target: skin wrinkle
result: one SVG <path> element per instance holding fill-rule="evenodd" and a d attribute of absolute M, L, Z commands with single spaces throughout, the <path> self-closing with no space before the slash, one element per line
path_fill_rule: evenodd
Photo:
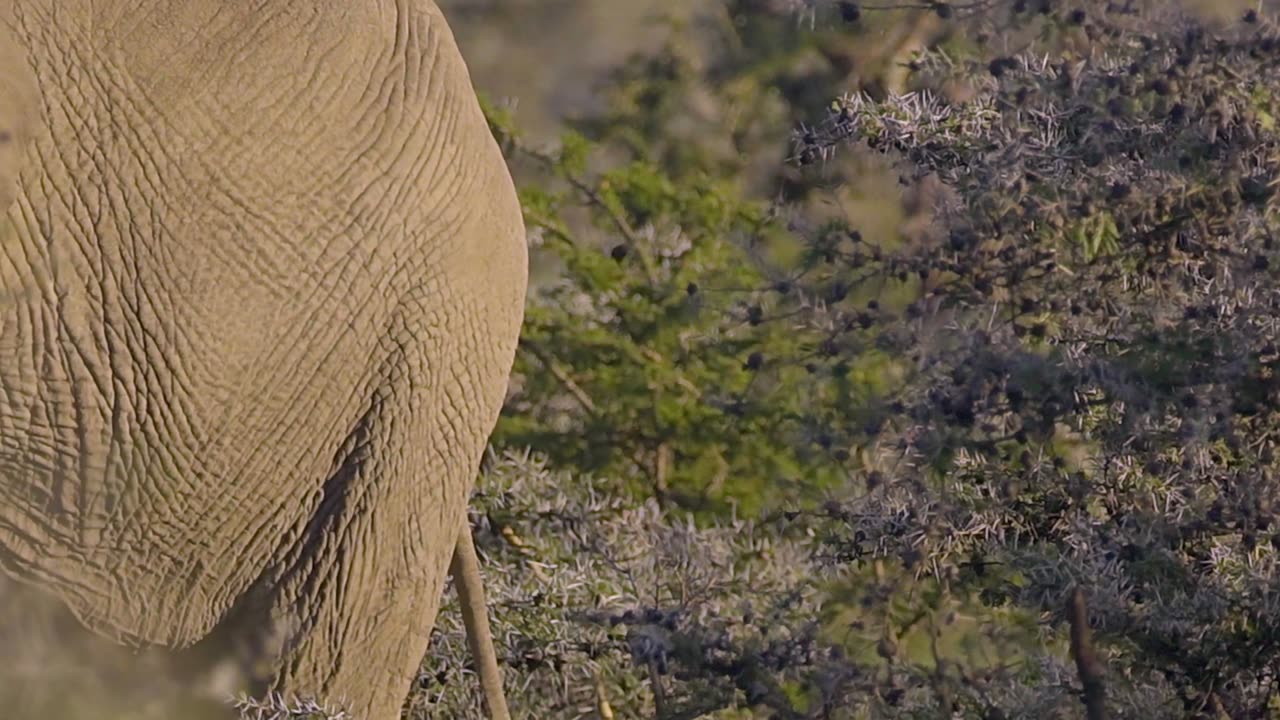
<path fill-rule="evenodd" d="M 51 454 L 49 468 L 53 475 L 53 479 L 49 496 L 49 507 L 44 511 L 52 517 L 60 510 L 62 505 L 61 498 L 65 495 L 66 469 L 61 467 L 56 454 Z M 62 377 L 73 378 L 69 355 L 63 351 L 58 353 L 47 353 L 43 356 L 47 363 L 60 361 L 63 366 L 57 369 L 62 371 Z M 45 418 L 49 429 L 53 433 L 49 438 L 50 448 L 75 446 L 66 444 L 66 438 L 57 436 L 57 424 L 50 418 Z M 58 330 L 65 332 L 66 328 L 62 320 L 65 316 L 64 294 L 56 294 L 54 302 L 57 311 L 54 322 L 59 324 Z M 50 255 L 48 259 L 51 268 L 56 274 L 57 264 L 54 256 Z M 41 157 L 42 162 L 52 165 L 52 158 Z M 47 366 L 42 369 L 44 375 L 49 375 L 51 368 Z M 52 405 L 42 400 L 42 409 Z M 72 395 L 75 387 L 71 387 Z"/>
<path fill-rule="evenodd" d="M 345 640 L 349 643 L 352 642 L 356 642 L 356 640 L 345 636 L 345 633 L 341 639 Z M 365 545 L 361 545 L 358 547 L 366 547 Z M 340 593 L 341 588 L 336 591 Z M 388 337 L 395 337 L 392 335 Z"/>
<path fill-rule="evenodd" d="M 328 682 L 328 680 L 325 681 Z"/>
<path fill-rule="evenodd" d="M 152 366 L 147 361 L 147 346 L 151 334 L 144 323 L 112 322 L 104 317 L 104 340 L 114 381 L 112 398 L 108 400 L 111 419 L 107 439 L 107 453 L 105 467 L 108 474 L 114 468 L 119 468 L 121 476 L 128 477 L 128 470 L 120 466 L 124 447 L 133 447 L 133 432 L 145 432 L 145 426 L 134 430 L 128 420 L 130 413 L 126 413 L 125 396 L 136 417 L 147 418 L 143 399 L 147 394 L 142 388 L 155 392 L 154 385 L 148 382 Z M 120 300 L 120 317 L 140 317 L 146 304 L 139 302 L 137 293 L 131 299 L 125 282 L 118 282 L 114 290 Z M 125 380 L 133 366 L 143 368 L 142 376 L 131 384 Z M 113 496 L 105 479 L 97 493 L 104 499 Z M 127 228 L 120 228 L 122 237 L 134 238 L 133 223 L 129 222 Z M 109 274 L 110 263 L 103 262 L 101 271 L 103 278 Z M 172 375 L 173 369 L 166 360 L 161 360 L 161 366 Z M 140 256 L 139 244 L 135 243 L 130 247 L 136 257 Z M 118 331 L 123 336 L 120 343 L 113 342 L 112 335 Z M 168 401 L 156 404 L 160 410 L 168 406 Z M 82 488 L 93 489 L 93 483 L 82 483 Z M 117 563 L 112 569 L 116 575 L 120 576 Z M 92 507 L 97 507 L 96 501 L 88 500 Z M 132 348 L 139 348 L 138 353 L 134 353 Z M 137 287 L 136 275 L 133 287 Z"/>
<path fill-rule="evenodd" d="M 132 343 L 126 342 L 126 347 L 140 347 L 141 358 L 134 357 L 137 366 L 143 368 L 143 374 L 130 400 L 140 418 L 148 418 L 144 399 L 154 392 L 170 400 L 156 404 L 158 411 L 167 413 L 164 421 L 171 427 L 176 426 L 175 419 L 186 415 L 176 404 L 179 397 L 174 386 L 160 387 L 159 374 L 177 381 L 178 386 L 190 384 L 182 365 L 171 362 L 171 358 L 181 357 L 182 353 L 163 352 L 163 348 L 183 345 L 180 333 L 166 331 L 166 337 L 158 341 L 149 328 L 161 325 L 160 318 L 151 313 L 150 322 L 124 323 L 124 331 L 135 333 Z M 135 274 L 131 288 L 119 286 L 120 296 L 133 316 L 143 318 L 151 307 L 173 306 L 172 302 L 162 303 L 156 297 L 148 297 L 148 287 L 158 291 L 162 285 L 158 283 L 143 284 Z M 138 242 L 139 229 L 131 219 L 127 231 L 122 231 L 122 236 L 132 240 L 131 248 L 140 265 L 150 251 L 146 242 Z M 183 428 L 184 442 L 165 444 L 149 436 L 150 444 L 157 449 L 173 447 L 191 446 L 189 425 Z M 119 419 L 122 414 L 119 404 L 113 404 L 113 430 L 127 438 L 132 437 Z M 162 197 L 161 192 L 138 192 L 138 197 Z M 154 264 L 176 265 L 167 258 L 156 258 Z M 118 391 L 125 394 L 130 390 L 127 384 L 119 381 Z M 136 157 L 146 162 L 147 152 L 137 152 Z M 132 213 L 117 213 L 118 218 L 132 218 Z M 135 431 L 147 434 L 145 423 Z M 120 474 L 127 477 L 129 472 L 126 466 Z M 108 333 L 115 326 L 107 324 Z M 159 227 L 154 221 L 150 227 Z M 173 330 L 172 325 L 164 330 Z M 171 406 L 175 411 L 167 412 Z M 108 467 L 113 466 L 109 458 Z"/>
<path fill-rule="evenodd" d="M 322 543 L 329 552 L 337 552 L 339 556 L 328 563 L 321 562 L 319 558 L 312 558 L 306 564 L 308 569 L 297 604 L 304 613 L 306 607 L 319 608 L 329 604 L 344 605 L 342 593 L 349 570 L 350 555 L 341 549 L 351 547 L 349 535 L 353 525 L 345 522 L 338 531 L 337 542 L 331 541 L 329 534 L 334 531 L 329 527 L 321 528 L 325 535 Z M 376 467 L 376 462 L 367 456 L 369 443 L 367 439 L 357 445 L 351 457 L 344 459 L 343 464 L 358 463 L 350 471 L 354 477 L 345 485 L 346 491 L 341 497 L 342 509 L 335 508 L 327 516 L 337 519 L 343 516 L 346 504 L 351 506 L 351 515 L 358 517 L 363 516 L 363 486 L 360 476 Z M 331 626 L 322 628 L 327 634 L 338 636 L 327 645 L 338 649 L 332 664 L 318 680 L 322 693 L 330 690 L 333 679 L 343 664 L 342 648 L 344 644 L 341 630 Z M 369 416 L 376 416 L 381 404 L 375 399 Z M 308 619 L 309 626 L 324 621 L 313 613 Z M 343 622 L 342 615 L 331 615 L 326 619 L 331 623 Z M 376 420 L 362 420 L 370 426 L 364 432 L 372 433 Z M 329 569 L 333 567 L 337 568 L 336 576 Z M 325 595 L 331 595 L 327 601 L 320 599 Z"/>
<path fill-rule="evenodd" d="M 313 313 L 306 323 L 297 324 L 298 341 L 306 337 L 315 337 L 317 332 L 328 323 Z M 334 285 L 330 288 L 330 292 L 322 303 L 314 303 L 320 307 L 330 307 L 330 301 L 335 301 L 345 295 L 349 296 L 345 288 Z M 299 397 L 291 397 L 283 404 L 291 407 L 293 403 L 303 400 Z M 280 347 L 287 347 L 293 339 L 288 337 L 280 343 Z M 336 347 L 326 343 L 322 346 L 336 348 L 330 352 L 337 352 Z M 266 364 L 273 364 L 273 360 L 268 357 Z M 296 371 L 296 367 L 289 370 Z"/>
<path fill-rule="evenodd" d="M 193 151 L 196 157 L 214 157 L 227 154 L 233 146 L 234 139 L 240 134 L 235 126 L 216 123 L 216 112 L 199 113 L 199 121 L 215 126 L 197 135 L 199 140 L 191 139 L 197 144 Z M 226 199 L 234 203 L 240 217 L 250 217 L 264 223 L 271 223 L 272 219 L 269 215 L 258 211 L 242 198 L 234 182 L 224 176 L 220 188 Z M 245 264 L 244 272 L 254 272 L 259 264 L 275 269 L 279 261 L 270 255 L 262 253 L 254 257 L 254 262 Z M 252 197 L 260 195 L 265 186 L 258 186 L 243 197 Z M 207 172 L 219 172 L 213 164 L 201 169 Z M 251 175 L 239 178 L 242 182 L 255 180 Z M 188 142 L 178 134 L 174 134 L 177 142 Z M 143 93 L 142 89 L 130 88 L 138 94 Z M 285 148 L 276 148 L 277 156 Z M 290 248 L 286 245 L 280 249 L 288 252 Z M 139 124 L 146 126 L 151 123 L 140 121 Z M 160 142 L 159 146 L 163 147 L 170 143 Z M 208 145 L 204 148 L 199 147 L 200 143 Z M 291 262 L 298 258 L 285 258 Z"/>
<path fill-rule="evenodd" d="M 250 217 L 270 225 L 272 218 L 268 214 L 255 211 L 250 203 L 242 199 L 234 183 L 225 177 L 222 189 L 225 198 L 235 204 L 236 213 L 226 213 L 227 217 Z M 221 125 L 204 135 L 208 141 L 224 143 L 222 147 L 199 153 L 196 157 L 224 153 L 230 149 L 229 143 L 239 134 L 235 126 Z M 274 269 L 276 278 L 285 273 L 279 269 L 284 266 L 271 255 L 260 253 L 242 267 L 246 273 L 253 272 L 261 266 Z M 135 119 L 131 119 L 127 125 L 147 128 L 154 122 L 148 119 L 154 115 L 163 119 L 164 114 L 158 107 L 148 108 L 150 115 L 141 114 Z M 122 95 L 127 103 L 133 103 L 134 98 L 147 97 L 144 90 L 131 86 Z M 288 108 L 290 103 L 277 101 L 273 103 L 261 102 L 262 106 Z M 211 123 L 216 123 L 216 113 L 202 113 L 201 117 Z M 285 233 L 279 232 L 277 228 L 271 227 L 278 237 L 286 237 Z M 273 93 L 272 89 L 264 87 L 260 90 L 264 94 Z M 150 145 L 165 148 L 168 143 L 159 142 Z M 240 177 L 241 181 L 254 179 L 252 175 Z M 287 248 L 288 243 L 280 243 L 280 247 Z M 241 35 L 232 35 L 236 39 L 243 39 Z M 308 78 L 313 77 L 314 73 L 305 73 Z"/>
<path fill-rule="evenodd" d="M 129 392 L 125 383 L 119 380 L 125 368 L 114 359 L 118 356 L 112 345 L 109 335 L 103 339 L 107 347 L 111 375 L 117 379 L 110 394 L 102 387 L 99 391 L 108 396 L 116 396 L 116 400 L 108 400 L 113 410 L 112 428 L 119 428 L 120 424 L 118 418 L 122 409 L 120 398 Z M 102 261 L 96 269 L 102 284 L 101 296 L 104 300 L 109 297 L 116 296 L 123 297 L 123 294 L 115 295 L 106 291 L 105 283 L 109 275 L 107 270 L 111 265 Z M 102 327 L 107 328 L 122 326 L 126 329 L 130 329 L 130 324 L 114 322 L 104 317 Z M 101 174 L 100 153 L 86 152 L 88 156 L 94 160 Z M 81 193 L 76 196 L 80 202 L 77 206 L 86 207 L 93 204 Z M 86 532 L 83 522 L 90 514 L 82 509 L 78 516 L 82 519 L 81 533 Z M 109 453 L 106 465 L 108 470 L 113 466 L 112 459 Z M 83 509 L 90 502 L 83 497 L 79 503 Z M 92 130 L 82 130 L 82 137 L 91 136 Z M 107 442 L 109 448 L 116 444 L 108 437 Z M 128 237 L 129 233 L 121 233 L 121 237 Z M 87 117 L 90 121 L 96 116 L 91 115 Z M 104 310 L 109 310 L 108 306 L 104 303 Z M 136 308 L 128 308 L 136 314 Z M 87 484 L 81 484 L 82 490 Z"/>

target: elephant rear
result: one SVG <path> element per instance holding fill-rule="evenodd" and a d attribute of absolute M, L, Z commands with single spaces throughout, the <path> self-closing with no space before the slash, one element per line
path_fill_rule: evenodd
<path fill-rule="evenodd" d="M 20 302 L 0 303 L 0 568 L 54 594 L 89 628 L 126 643 L 220 653 L 251 648 L 267 666 L 264 687 L 339 701 L 372 717 L 393 717 L 424 654 L 475 469 L 503 398 L 522 316 L 527 260 L 520 210 L 509 175 L 476 101 L 464 64 L 438 8 L 425 0 L 360 3 L 288 0 L 252 4 L 169 0 L 140 11 L 125 2 L 14 0 L 14 32 L 46 109 L 0 234 L 12 272 L 36 289 Z"/>

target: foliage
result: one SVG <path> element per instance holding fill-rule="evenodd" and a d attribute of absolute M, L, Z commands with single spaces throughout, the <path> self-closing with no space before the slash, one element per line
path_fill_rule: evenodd
<path fill-rule="evenodd" d="M 1013 1 L 925 4 L 960 33 L 1006 38 L 1006 45 L 968 55 L 933 46 L 911 59 L 911 94 L 846 93 L 795 133 L 792 158 L 815 188 L 853 156 L 880 155 L 907 191 L 934 181 L 932 224 L 915 237 L 871 237 L 853 217 L 818 216 L 811 205 L 754 204 L 705 173 L 643 157 L 601 174 L 590 170 L 591 145 L 577 139 L 562 153 L 533 152 L 496 119 L 513 157 L 537 157 L 563 181 L 562 190 L 523 191 L 533 235 L 563 261 L 565 278 L 534 300 L 502 443 L 533 445 L 574 480 L 530 471 L 554 492 L 498 475 L 488 528 L 535 540 L 522 560 L 489 546 L 507 572 L 497 591 L 504 611 L 539 597 L 536 611 L 503 619 L 510 683 L 526 706 L 548 714 L 583 717 L 598 674 L 615 715 L 700 718 L 714 707 L 752 708 L 763 717 L 1072 717 L 1084 701 L 1091 717 L 1264 717 L 1280 711 L 1274 687 L 1279 658 L 1275 435 L 1280 404 L 1275 192 L 1280 32 L 1257 10 L 1215 27 L 1162 3 Z M 613 487 L 590 471 L 706 514 L 693 526 L 678 511 L 601 506 Z M 570 681 L 559 689 L 519 661 L 527 645 L 556 648 Z M 582 243 L 565 215 L 582 208 L 606 243 Z M 803 3 L 843 16 L 857 3 Z M 746 513 L 725 516 L 736 497 Z M 759 588 L 732 583 L 759 576 Z"/>
<path fill-rule="evenodd" d="M 748 514 L 847 482 L 850 453 L 846 429 L 876 425 L 884 413 L 875 400 L 895 378 L 895 363 L 876 347 L 881 302 L 897 302 L 893 289 L 858 289 L 859 278 L 838 276 L 822 265 L 827 249 L 801 247 L 791 234 L 777 204 L 747 197 L 746 164 L 729 159 L 762 152 L 759 134 L 772 127 L 776 138 L 768 161 L 777 167 L 786 154 L 784 116 L 762 113 L 734 136 L 734 150 L 713 157 L 661 130 L 684 121 L 660 118 L 695 97 L 707 98 L 709 77 L 725 78 L 719 114 L 759 108 L 767 84 L 783 77 L 802 43 L 778 43 L 771 64 L 746 55 L 736 34 L 738 52 L 696 73 L 694 52 L 673 41 L 661 58 L 638 62 L 617 75 L 611 113 L 579 124 L 598 140 L 570 130 L 554 152 L 528 147 L 504 112 L 489 107 L 492 127 L 517 165 L 539 170 L 520 190 L 536 256 L 555 258 L 555 279 L 539 287 L 527 313 L 516 369 L 517 390 L 508 403 L 494 438 L 498 445 L 537 448 L 559 465 L 627 480 L 631 489 L 702 513 L 724 513 L 731 505 Z M 865 312 L 837 321 L 829 305 L 864 302 Z M 623 158 L 604 171 L 589 170 L 593 159 L 621 147 Z M 748 38 L 767 35 L 749 19 L 741 33 Z"/>
<path fill-rule="evenodd" d="M 511 452 L 492 458 L 472 518 L 486 566 L 503 569 L 485 574 L 511 703 L 521 716 L 651 718 L 744 717 L 753 706 L 783 718 L 801 718 L 822 708 L 882 712 L 930 707 L 929 695 L 909 688 L 931 685 L 937 678 L 932 668 L 901 663 L 886 675 L 882 655 L 892 652 L 884 634 L 889 625 L 917 623 L 922 627 L 903 641 L 929 644 L 930 622 L 909 605 L 910 579 L 880 567 L 858 572 L 836 561 L 824 540 L 798 531 L 793 518 L 758 522 L 734 518 L 704 526 L 675 517 L 652 501 L 622 500 L 598 479 L 549 470 L 544 461 Z M 451 594 L 436 626 L 432 646 L 409 709 L 409 717 L 483 717 L 455 598 Z M 833 635 L 827 589 L 847 586 L 856 579 L 858 602 L 885 606 L 883 617 L 854 621 Z M 958 643 L 970 631 L 957 613 L 943 611 L 938 620 L 953 629 L 941 634 L 944 643 Z M 1066 673 L 1061 660 L 1047 655 L 1040 660 L 1051 672 Z M 1015 703 L 1016 683 L 998 690 Z M 1016 638 L 1018 629 L 999 632 Z"/>
<path fill-rule="evenodd" d="M 757 600 L 787 593 L 803 582 L 809 556 L 797 544 L 758 537 L 749 522 L 735 521 L 720 527 L 700 529 L 688 522 L 674 522 L 652 501 L 622 501 L 601 482 L 550 471 L 543 462 L 509 452 L 491 463 L 484 492 L 477 497 L 475 521 L 478 543 L 488 562 L 508 569 L 499 577 L 490 573 L 486 580 L 495 617 L 495 632 L 504 648 L 507 670 L 521 678 L 510 701 L 524 712 L 555 717 L 585 717 L 605 704 L 628 718 L 651 714 L 655 700 L 643 678 L 665 676 L 680 663 L 705 661 L 722 670 L 705 677 L 690 677 L 702 698 L 682 694 L 663 710 L 676 713 L 693 706 L 714 708 L 734 695 L 733 677 L 720 674 L 744 651 L 740 645 L 759 645 L 763 628 L 739 626 L 733 619 L 744 596 L 752 593 Z M 424 698 L 453 712 L 477 703 L 471 683 L 458 680 L 468 656 L 458 617 L 446 607 L 432 641 L 436 651 L 423 672 Z M 776 617 L 796 622 L 807 613 L 812 593 L 775 607 Z M 630 672 L 634 662 L 641 674 Z"/>
<path fill-rule="evenodd" d="M 860 423 L 875 385 L 865 375 L 866 360 L 825 376 L 804 369 L 824 362 L 821 347 L 832 331 L 819 323 L 803 328 L 765 316 L 784 304 L 806 306 L 823 300 L 795 295 L 790 277 L 771 277 L 737 244 L 772 233 L 764 206 L 742 200 L 704 176 L 676 184 L 651 165 L 637 161 L 588 181 L 574 172 L 572 152 L 547 160 L 569 187 L 561 196 L 539 189 L 523 190 L 527 223 L 539 240 L 563 262 L 563 279 L 541 289 L 539 301 L 528 305 L 516 371 L 521 387 L 509 404 L 497 432 L 498 443 L 536 447 L 564 466 L 647 481 L 644 491 L 693 509 L 723 508 L 726 487 L 753 512 L 762 503 L 794 496 L 799 477 L 812 487 L 828 485 L 843 477 L 838 468 L 844 452 L 820 429 L 828 425 Z M 584 203 L 598 224 L 613 229 L 620 242 L 606 251 L 575 241 L 560 216 L 566 203 Z M 812 413 L 817 397 L 827 397 L 825 418 Z"/>
<path fill-rule="evenodd" d="M 927 94 L 878 104 L 857 96 L 842 99 L 820 126 L 800 132 L 797 157 L 807 161 L 849 140 L 900 153 L 915 171 L 936 174 L 955 194 L 941 209 L 938 245 L 897 255 L 885 266 L 929 275 L 931 288 L 908 319 L 901 349 L 916 365 L 899 398 L 904 407 L 881 457 L 892 462 L 892 484 L 853 503 L 853 518 L 876 517 L 875 506 L 896 495 L 913 508 L 906 524 L 887 537 L 881 520 L 854 522 L 869 544 L 903 559 L 929 557 L 933 576 L 952 576 L 953 588 L 983 589 L 994 605 L 1059 608 L 1068 589 L 1080 583 L 1089 591 L 1094 627 L 1114 655 L 1115 685 L 1163 689 L 1181 713 L 1254 717 L 1274 710 L 1270 673 L 1280 656 L 1275 618 L 1276 545 L 1273 541 L 1276 310 L 1274 188 L 1277 164 L 1272 83 L 1280 50 L 1275 31 L 1252 14 L 1215 33 L 1163 8 L 1132 16 L 1072 10 L 1059 26 L 1089 53 L 1052 62 L 1028 52 L 975 64 L 931 54 L 917 60 L 922 73 L 967 77 L 979 96 L 959 108 Z M 996 572 L 974 573 L 974 563 L 995 564 Z"/>

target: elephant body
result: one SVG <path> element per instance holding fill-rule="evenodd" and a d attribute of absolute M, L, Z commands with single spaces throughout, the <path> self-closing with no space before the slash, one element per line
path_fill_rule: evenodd
<path fill-rule="evenodd" d="M 275 690 L 342 703 L 361 718 L 394 718 L 425 651 L 479 459 L 502 402 L 519 330 L 526 282 L 526 241 L 515 191 L 444 18 L 431 0 L 0 0 L 0 60 L 17 91 L 0 81 L 1 102 L 35 95 L 34 128 L 11 135 L 22 151 L 0 157 L 0 201 L 13 197 L 0 232 L 0 568 L 54 594 L 89 628 L 125 643 L 175 648 L 272 643 L 267 684 Z"/>

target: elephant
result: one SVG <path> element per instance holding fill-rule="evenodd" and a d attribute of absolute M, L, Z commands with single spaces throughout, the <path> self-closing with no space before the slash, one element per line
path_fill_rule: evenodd
<path fill-rule="evenodd" d="M 90 633 L 136 648 L 161 648 L 179 663 L 201 663 L 237 648 L 259 652 L 258 690 L 341 703 L 351 717 L 396 718 L 422 661 L 449 574 L 456 580 L 490 715 L 507 717 L 465 508 L 504 398 L 522 321 L 527 279 L 527 241 L 516 189 L 445 18 L 432 0 L 0 0 L 0 358 L 0 570 L 11 579 L 55 596 Z"/>

